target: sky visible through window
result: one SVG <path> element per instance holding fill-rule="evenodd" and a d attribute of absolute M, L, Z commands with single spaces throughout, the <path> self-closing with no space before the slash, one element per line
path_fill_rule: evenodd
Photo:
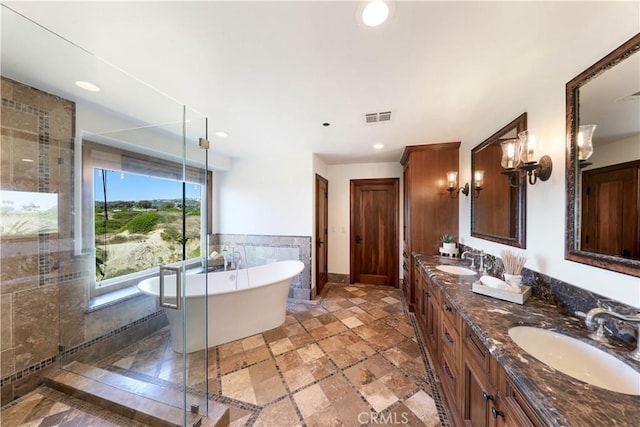
<path fill-rule="evenodd" d="M 107 170 L 107 201 L 131 201 L 165 199 L 178 199 L 182 198 L 182 183 L 177 181 L 116 171 Z M 102 169 L 94 169 L 94 180 L 95 200 L 100 201 L 104 200 L 102 184 Z M 191 183 L 187 183 L 185 198 L 200 199 L 200 185 Z"/>

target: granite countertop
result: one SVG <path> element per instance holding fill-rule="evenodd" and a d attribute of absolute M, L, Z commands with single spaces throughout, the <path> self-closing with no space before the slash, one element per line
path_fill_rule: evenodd
<path fill-rule="evenodd" d="M 640 397 L 613 392 L 582 382 L 555 370 L 531 356 L 515 344 L 508 335 L 508 330 L 514 326 L 524 325 L 549 329 L 574 337 L 609 352 L 640 370 L 640 363 L 627 356 L 633 347 L 614 338 L 610 344 L 601 344 L 588 337 L 589 333 L 583 320 L 571 316 L 559 306 L 551 304 L 533 295 L 522 305 L 500 300 L 471 292 L 471 286 L 480 276 L 457 276 L 445 273 L 435 268 L 438 264 L 467 265 L 457 259 L 432 255 L 414 254 L 415 258 L 459 312 L 504 369 L 506 373 L 537 411 L 546 424 L 552 426 L 640 426 Z"/>

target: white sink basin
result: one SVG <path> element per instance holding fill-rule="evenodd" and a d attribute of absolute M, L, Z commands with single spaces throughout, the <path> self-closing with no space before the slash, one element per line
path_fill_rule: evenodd
<path fill-rule="evenodd" d="M 476 273 L 475 271 L 467 268 L 458 266 L 450 265 L 438 265 L 435 267 L 439 270 L 449 274 L 458 275 L 475 275 Z"/>
<path fill-rule="evenodd" d="M 519 326 L 509 329 L 509 335 L 518 346 L 535 358 L 553 368 L 576 379 L 611 391 L 633 395 L 640 395 L 640 373 L 631 366 L 603 351 L 580 340 L 552 331 L 539 328 L 524 326 Z"/>

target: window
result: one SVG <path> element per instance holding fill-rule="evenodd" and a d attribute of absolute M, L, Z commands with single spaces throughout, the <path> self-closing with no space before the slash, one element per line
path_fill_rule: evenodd
<path fill-rule="evenodd" d="M 205 209 L 201 202 L 205 199 L 205 170 L 191 166 L 187 167 L 184 187 L 182 164 L 157 157 L 153 157 L 85 141 L 83 145 L 83 246 L 85 251 L 95 255 L 95 290 L 90 293 L 97 295 L 105 291 L 133 285 L 143 278 L 157 273 L 159 265 L 178 263 L 184 259 L 199 262 L 206 236 L 207 222 L 203 216 Z M 184 230 L 187 239 L 182 239 Z"/>
<path fill-rule="evenodd" d="M 186 183 L 184 200 L 182 194 L 182 182 L 173 180 L 104 169 L 94 168 L 94 210 L 96 265 L 96 283 L 99 287 L 102 281 L 135 273 L 144 272 L 159 265 L 175 263 L 187 259 L 200 258 L 201 214 L 201 186 L 196 183 Z M 183 201 L 185 210 L 184 214 L 186 239 L 183 243 Z"/>

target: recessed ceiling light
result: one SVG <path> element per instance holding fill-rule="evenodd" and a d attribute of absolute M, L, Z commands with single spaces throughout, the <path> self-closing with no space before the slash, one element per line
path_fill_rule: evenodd
<path fill-rule="evenodd" d="M 76 81 L 75 84 L 79 87 L 85 90 L 93 92 L 99 92 L 101 89 L 96 85 L 92 83 L 84 81 Z"/>
<path fill-rule="evenodd" d="M 229 136 L 229 134 L 227 132 L 223 131 L 217 131 L 216 130 L 215 135 L 221 138 L 225 138 Z"/>
<path fill-rule="evenodd" d="M 375 27 L 380 25 L 385 22 L 389 15 L 389 7 L 384 1 L 380 0 L 375 0 L 370 2 L 369 2 L 362 12 L 362 20 L 365 25 L 371 27 Z"/>
<path fill-rule="evenodd" d="M 378 150 L 380 150 L 384 148 L 384 145 L 380 143 L 377 143 L 373 145 L 373 149 Z"/>

